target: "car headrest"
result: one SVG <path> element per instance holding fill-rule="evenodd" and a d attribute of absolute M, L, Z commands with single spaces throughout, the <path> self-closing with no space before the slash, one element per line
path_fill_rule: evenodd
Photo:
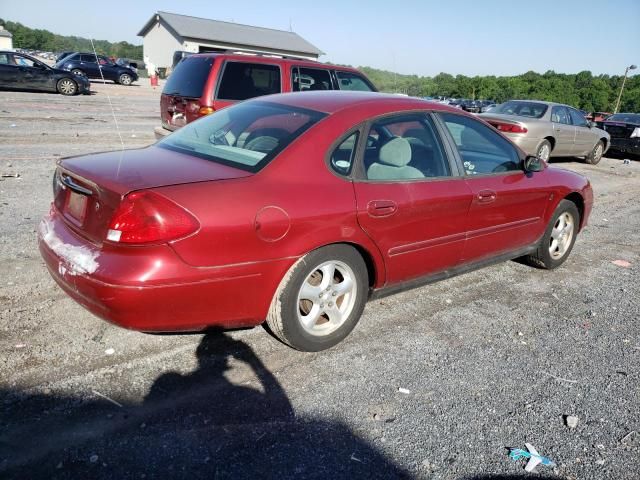
<path fill-rule="evenodd" d="M 400 137 L 395 137 L 380 148 L 379 159 L 380 163 L 397 167 L 404 167 L 410 163 L 412 155 L 411 147 L 409 141 Z"/>

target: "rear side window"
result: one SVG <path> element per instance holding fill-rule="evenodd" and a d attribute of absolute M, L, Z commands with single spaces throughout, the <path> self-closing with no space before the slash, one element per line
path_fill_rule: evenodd
<path fill-rule="evenodd" d="M 80 61 L 88 63 L 96 63 L 96 57 L 93 55 L 81 55 L 80 57 Z"/>
<path fill-rule="evenodd" d="M 163 91 L 164 94 L 182 96 L 180 97 L 199 98 L 202 96 L 204 87 L 214 62 L 214 57 L 201 57 L 194 56 L 186 58 L 180 62 L 174 71 L 169 77 Z"/>
<path fill-rule="evenodd" d="M 330 163 L 333 170 L 340 175 L 348 175 L 352 169 L 356 148 L 358 142 L 359 132 L 354 132 L 338 145 L 332 153 Z"/>
<path fill-rule="evenodd" d="M 516 148 L 492 129 L 474 119 L 460 115 L 444 113 L 440 115 L 453 139 L 464 164 L 466 175 L 489 174 L 520 170 L 520 159 Z"/>
<path fill-rule="evenodd" d="M 333 89 L 329 70 L 321 69 L 294 67 L 292 70 L 292 85 L 293 91 L 306 91 L 327 90 L 331 90 Z"/>
<path fill-rule="evenodd" d="M 359 91 L 374 91 L 371 85 L 362 77 L 354 73 L 341 71 L 337 70 L 336 73 L 340 90 Z"/>
<path fill-rule="evenodd" d="M 569 115 L 566 108 L 561 106 L 553 106 L 551 116 L 551 122 L 558 123 L 570 125 L 571 124 Z"/>
<path fill-rule="evenodd" d="M 6 65 L 10 63 L 9 60 L 9 56 L 6 54 L 0 54 L 0 64 L 2 65 Z"/>
<path fill-rule="evenodd" d="M 244 100 L 259 96 L 277 93 L 281 91 L 280 69 L 278 66 L 240 62 L 226 62 L 219 87 L 217 98 L 227 100 Z"/>

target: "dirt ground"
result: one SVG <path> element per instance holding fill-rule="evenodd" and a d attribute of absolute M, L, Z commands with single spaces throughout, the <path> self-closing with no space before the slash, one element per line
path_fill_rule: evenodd
<path fill-rule="evenodd" d="M 590 177 L 595 193 L 595 205 L 589 227 L 580 235 L 570 259 L 562 268 L 548 273 L 512 261 L 370 303 L 359 325 L 345 341 L 329 351 L 314 354 L 294 352 L 260 329 L 192 335 L 151 335 L 124 330 L 97 319 L 67 297 L 50 279 L 37 250 L 35 230 L 51 201 L 51 179 L 56 159 L 62 156 L 149 145 L 154 141 L 153 128 L 159 121 L 159 92 L 145 84 L 131 87 L 93 84 L 95 95 L 76 97 L 24 92 L 0 92 L 0 174 L 20 174 L 0 181 L 0 478 L 375 478 L 506 479 L 525 478 L 524 461 L 511 461 L 507 448 L 531 443 L 556 463 L 555 467 L 538 466 L 536 478 L 591 479 L 640 479 L 640 335 L 640 162 L 606 158 L 596 167 L 573 160 L 552 162 Z M 566 415 L 578 416 L 576 428 L 566 426 Z M 616 266 L 615 259 L 631 263 Z"/>

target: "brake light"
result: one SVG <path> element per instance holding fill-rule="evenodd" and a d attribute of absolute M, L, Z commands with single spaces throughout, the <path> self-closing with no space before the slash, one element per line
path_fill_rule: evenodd
<path fill-rule="evenodd" d="M 520 125 L 516 124 L 512 124 L 494 123 L 494 127 L 498 129 L 499 131 L 511 133 L 527 133 L 528 131 L 526 128 Z"/>
<path fill-rule="evenodd" d="M 142 244 L 166 242 L 187 236 L 198 230 L 199 226 L 197 219 L 184 209 L 172 201 L 161 195 L 150 191 L 133 192 L 126 196 L 116 211 L 109 225 L 107 240 L 120 243 L 135 244 Z"/>

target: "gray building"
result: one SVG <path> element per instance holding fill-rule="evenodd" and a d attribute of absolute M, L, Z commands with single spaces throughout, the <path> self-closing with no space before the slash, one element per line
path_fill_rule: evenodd
<path fill-rule="evenodd" d="M 143 53 L 145 58 L 159 68 L 172 66 L 174 51 L 185 51 L 197 53 L 233 51 L 298 57 L 316 61 L 323 52 L 294 32 L 271 29 L 163 12 L 158 12 L 151 17 L 137 35 L 143 37 Z"/>

